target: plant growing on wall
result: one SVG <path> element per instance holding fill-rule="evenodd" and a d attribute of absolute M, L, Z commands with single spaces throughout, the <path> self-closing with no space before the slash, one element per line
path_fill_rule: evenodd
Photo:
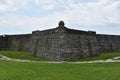
<path fill-rule="evenodd" d="M 33 56 L 36 56 L 38 49 L 38 39 L 36 39 L 35 45 L 33 53 Z"/>
<path fill-rule="evenodd" d="M 78 54 L 83 54 L 82 45 L 81 41 L 79 39 L 78 43 L 77 47 L 78 45 L 78 50 L 81 52 Z"/>
<path fill-rule="evenodd" d="M 92 57 L 93 50 L 92 52 L 92 46 L 90 40 L 88 38 L 88 43 L 89 53 Z"/>
<path fill-rule="evenodd" d="M 23 41 L 21 39 L 19 42 L 18 50 L 21 51 L 23 50 Z"/>
<path fill-rule="evenodd" d="M 7 47 L 8 49 L 12 48 L 12 39 L 9 39 L 7 43 Z"/>
<path fill-rule="evenodd" d="M 49 51 L 51 47 L 51 43 L 52 43 L 50 39 L 46 39 L 45 46 L 46 51 Z"/>

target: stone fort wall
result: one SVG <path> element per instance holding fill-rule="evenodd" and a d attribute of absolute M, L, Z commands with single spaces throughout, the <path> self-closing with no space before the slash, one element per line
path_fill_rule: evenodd
<path fill-rule="evenodd" d="M 109 35 L 101 34 L 97 34 L 96 36 L 99 50 L 99 52 L 120 52 L 120 36 L 118 35 Z"/>
<path fill-rule="evenodd" d="M 96 34 L 96 32 L 90 31 L 83 31 L 71 29 L 66 28 L 64 25 L 59 23 L 59 25 L 57 28 L 41 31 L 33 31 L 32 34 L 14 35 L 10 35 L 0 36 L 0 50 L 8 49 L 12 50 L 27 51 L 31 54 L 29 55 L 34 55 L 36 56 L 43 57 L 49 60 L 59 61 L 76 60 L 80 58 L 88 57 L 91 56 L 95 56 L 99 55 L 100 52 L 120 52 L 120 36 L 116 35 L 108 35 Z"/>
<path fill-rule="evenodd" d="M 7 48 L 7 38 L 3 35 L 1 35 L 0 38 L 0 50 L 3 50 Z"/>
<path fill-rule="evenodd" d="M 49 30 L 41 31 L 36 31 L 32 33 L 32 37 L 31 38 L 32 42 L 30 51 L 32 54 L 32 55 L 36 55 L 39 56 L 44 57 L 50 60 L 55 60 L 59 61 L 58 60 L 62 61 L 67 60 L 73 60 L 78 59 L 83 57 L 94 56 L 99 55 L 98 49 L 97 45 L 96 34 L 95 32 L 88 32 L 75 30 L 69 29 L 65 27 L 57 27 L 57 28 Z"/>
<path fill-rule="evenodd" d="M 31 38 L 31 34 L 24 34 L 20 35 L 8 35 L 4 36 L 8 39 L 6 40 L 7 42 L 7 49 L 12 50 L 25 51 L 29 51 Z"/>

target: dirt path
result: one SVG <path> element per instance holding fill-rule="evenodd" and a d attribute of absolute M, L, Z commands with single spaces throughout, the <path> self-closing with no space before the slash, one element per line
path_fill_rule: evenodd
<path fill-rule="evenodd" d="M 115 62 L 120 62 L 120 56 L 118 57 L 116 57 L 112 59 L 100 60 L 88 61 L 74 62 L 68 62 L 64 61 L 60 62 L 52 61 L 38 61 L 26 60 L 16 59 L 10 58 L 1 54 L 0 55 L 0 60 L 12 61 L 23 62 L 32 62 L 45 63 L 66 63 L 77 64 L 90 63 L 102 63 Z"/>

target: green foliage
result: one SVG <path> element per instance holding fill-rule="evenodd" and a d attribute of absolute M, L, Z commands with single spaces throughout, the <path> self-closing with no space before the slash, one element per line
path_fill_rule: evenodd
<path fill-rule="evenodd" d="M 38 38 L 35 43 L 34 52 L 33 51 L 33 56 L 36 56 L 37 55 L 38 47 Z"/>
<path fill-rule="evenodd" d="M 51 47 L 52 43 L 53 42 L 49 39 L 46 39 L 45 47 L 46 51 L 49 51 Z"/>
<path fill-rule="evenodd" d="M 120 52 L 111 52 L 107 53 L 109 52 L 103 52 L 105 53 L 100 53 L 100 55 L 99 56 L 89 57 L 81 59 L 78 60 L 81 61 L 88 61 L 95 60 L 99 60 L 104 59 L 102 60 L 113 58 L 119 56 L 120 56 Z"/>
<path fill-rule="evenodd" d="M 12 39 L 9 39 L 7 43 L 8 47 L 8 49 L 12 47 Z"/>
<path fill-rule="evenodd" d="M 103 51 L 106 51 L 106 43 L 104 41 L 102 44 Z"/>
<path fill-rule="evenodd" d="M 23 41 L 21 39 L 19 42 L 18 50 L 21 51 L 22 51 L 23 47 Z"/>
<path fill-rule="evenodd" d="M 78 49 L 80 52 L 79 54 L 83 54 L 84 53 L 82 49 L 82 44 L 80 40 L 79 39 L 78 45 L 77 43 Z"/>
<path fill-rule="evenodd" d="M 29 55 L 29 53 L 28 52 L 20 51 L 0 51 L 0 54 L 2 54 L 8 57 L 18 59 L 31 60 L 41 61 L 45 61 L 45 59 L 43 58 L 38 57 Z"/>
<path fill-rule="evenodd" d="M 93 50 L 92 52 L 92 46 L 90 40 L 88 40 L 88 43 L 89 53 L 92 57 Z"/>
<path fill-rule="evenodd" d="M 0 80 L 119 80 L 120 76 L 120 64 L 118 63 L 104 63 L 88 64 L 58 64 L 42 63 L 26 63 L 16 62 L 4 61 L 0 61 Z"/>

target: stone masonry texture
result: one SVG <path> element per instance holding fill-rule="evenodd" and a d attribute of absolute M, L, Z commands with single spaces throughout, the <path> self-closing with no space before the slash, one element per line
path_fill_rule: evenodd
<path fill-rule="evenodd" d="M 76 60 L 82 58 L 93 56 L 97 56 L 101 53 L 99 52 L 120 52 L 120 36 L 118 35 L 110 35 L 96 34 L 96 32 L 92 31 L 85 31 L 70 29 L 66 27 L 65 28 L 65 23 L 62 21 L 60 21 L 57 28 L 41 31 L 33 31 L 32 34 L 11 35 L 1 35 L 0 38 L 0 50 L 13 50 L 24 51 L 28 51 L 30 55 L 37 56 L 45 58 L 49 60 L 56 61 L 63 61 Z"/>

